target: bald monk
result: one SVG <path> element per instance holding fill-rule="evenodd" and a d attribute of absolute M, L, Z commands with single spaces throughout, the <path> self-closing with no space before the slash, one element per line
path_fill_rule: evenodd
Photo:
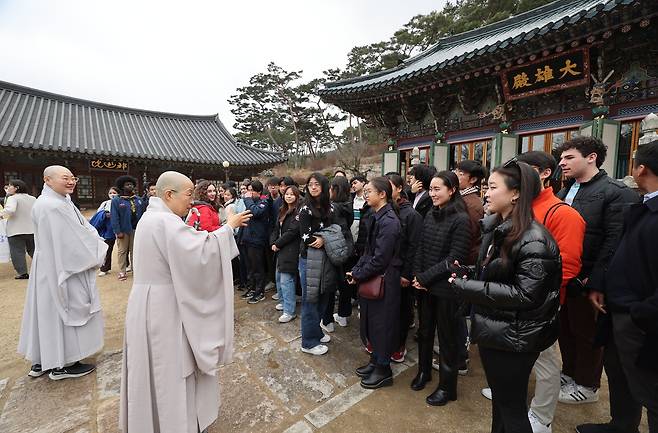
<path fill-rule="evenodd" d="M 219 387 L 216 373 L 218 365 L 231 362 L 233 349 L 233 282 L 231 261 L 238 253 L 232 230 L 245 225 L 251 216 L 246 212 L 229 216 L 226 225 L 213 232 L 196 231 L 182 220 L 191 207 L 194 185 L 190 179 L 179 173 L 170 171 L 162 174 L 156 182 L 156 198 L 152 196 L 136 230 L 134 248 L 134 280 L 127 306 L 121 387 L 120 426 L 124 433 L 197 433 L 206 429 L 217 418 L 219 405 Z"/>
<path fill-rule="evenodd" d="M 94 365 L 80 363 L 79 361 L 99 351 L 103 345 L 103 323 L 99 294 L 96 285 L 96 271 L 104 261 L 107 246 L 94 227 L 89 224 L 72 202 L 70 197 L 78 181 L 67 167 L 51 166 L 44 169 L 44 186 L 32 209 L 35 247 L 30 273 L 19 342 L 18 352 L 33 363 L 29 376 L 36 377 L 49 373 L 50 379 L 55 380 L 80 377 L 90 373 L 95 369 Z"/>

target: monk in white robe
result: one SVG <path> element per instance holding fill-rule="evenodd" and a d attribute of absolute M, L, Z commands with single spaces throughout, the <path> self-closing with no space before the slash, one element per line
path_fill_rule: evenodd
<path fill-rule="evenodd" d="M 51 379 L 56 380 L 82 376 L 93 371 L 95 366 L 76 362 L 97 353 L 103 347 L 103 321 L 99 294 L 96 285 L 96 271 L 103 262 L 107 246 L 94 227 L 90 225 L 71 201 L 70 195 L 74 190 L 77 180 L 67 168 L 60 166 L 49 166 L 44 172 L 44 188 L 32 208 L 35 248 L 30 273 L 19 342 L 18 352 L 33 363 L 29 376 L 37 377 L 48 372 Z"/>
<path fill-rule="evenodd" d="M 157 197 L 150 198 L 148 207 L 136 230 L 134 248 L 134 280 L 127 307 L 123 359 L 120 412 L 120 428 L 126 433 L 197 433 L 206 429 L 218 417 L 219 401 L 219 384 L 216 374 L 218 365 L 231 362 L 233 349 L 233 282 L 231 261 L 238 253 L 232 229 L 245 225 L 249 218 L 248 212 L 230 216 L 226 225 L 213 232 L 199 231 L 185 224 L 181 217 L 186 216 L 191 206 L 194 184 L 185 176 L 176 172 L 164 172 L 157 181 Z"/>

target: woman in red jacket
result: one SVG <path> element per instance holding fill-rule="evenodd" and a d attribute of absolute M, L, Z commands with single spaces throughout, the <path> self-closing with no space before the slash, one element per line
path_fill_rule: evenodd
<path fill-rule="evenodd" d="M 217 190 L 215 186 L 207 180 L 203 180 L 196 185 L 194 193 L 194 201 L 186 222 L 190 226 L 194 227 L 198 230 L 211 231 L 217 230 L 221 225 L 218 211 L 219 207 L 217 200 Z"/>

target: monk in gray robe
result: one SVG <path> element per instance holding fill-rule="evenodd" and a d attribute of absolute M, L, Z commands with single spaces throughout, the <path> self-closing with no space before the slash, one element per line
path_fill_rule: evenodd
<path fill-rule="evenodd" d="M 182 220 L 191 207 L 194 185 L 188 177 L 176 172 L 164 172 L 156 183 L 157 196 L 150 198 L 148 207 L 136 230 L 134 245 L 134 278 L 126 313 L 120 408 L 120 428 L 126 433 L 197 433 L 206 429 L 217 418 L 219 405 L 218 365 L 231 362 L 233 349 L 233 282 L 231 261 L 238 253 L 232 230 L 244 226 L 250 217 L 248 212 L 229 216 L 226 225 L 213 232 L 197 231 Z"/>
<path fill-rule="evenodd" d="M 99 294 L 96 285 L 96 271 L 104 261 L 107 246 L 94 227 L 90 225 L 71 201 L 70 195 L 74 190 L 77 180 L 68 168 L 60 166 L 50 166 L 44 170 L 44 186 L 32 209 L 32 218 L 34 229 L 35 250 L 31 267 L 19 341 L 18 352 L 33 363 L 29 376 L 37 377 L 47 373 L 52 380 L 80 377 L 90 373 L 96 368 L 90 364 L 83 364 L 79 361 L 98 352 L 103 347 L 103 321 Z"/>

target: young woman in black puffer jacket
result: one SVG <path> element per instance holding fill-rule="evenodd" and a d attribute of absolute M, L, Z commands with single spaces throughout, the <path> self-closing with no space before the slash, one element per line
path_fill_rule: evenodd
<path fill-rule="evenodd" d="M 477 343 L 487 379 L 492 391 L 492 431 L 532 432 L 527 413 L 527 391 L 530 372 L 540 352 L 551 346 L 556 341 L 558 334 L 559 289 L 561 281 L 561 262 L 557 244 L 546 229 L 533 219 L 532 202 L 540 190 L 539 178 L 535 170 L 528 165 L 514 159 L 494 170 L 489 179 L 488 201 L 490 211 L 494 214 L 484 219 L 482 247 L 477 268 L 477 280 L 464 279 L 462 269 L 456 271 L 450 279 L 457 294 L 475 307 L 471 333 L 472 340 Z"/>
<path fill-rule="evenodd" d="M 455 172 L 443 171 L 435 175 L 430 184 L 429 195 L 434 206 L 425 217 L 421 238 L 415 253 L 414 266 L 414 287 L 419 290 L 419 367 L 417 375 L 410 386 L 416 391 L 422 390 L 431 378 L 433 345 L 436 328 L 441 349 L 439 377 L 439 382 L 435 391 L 425 399 L 428 404 L 438 406 L 444 405 L 457 398 L 457 382 L 460 350 L 457 335 L 457 328 L 460 318 L 460 303 L 446 278 L 451 275 L 455 261 L 464 262 L 468 257 L 471 245 L 471 229 L 469 216 L 459 190 L 459 180 Z"/>

